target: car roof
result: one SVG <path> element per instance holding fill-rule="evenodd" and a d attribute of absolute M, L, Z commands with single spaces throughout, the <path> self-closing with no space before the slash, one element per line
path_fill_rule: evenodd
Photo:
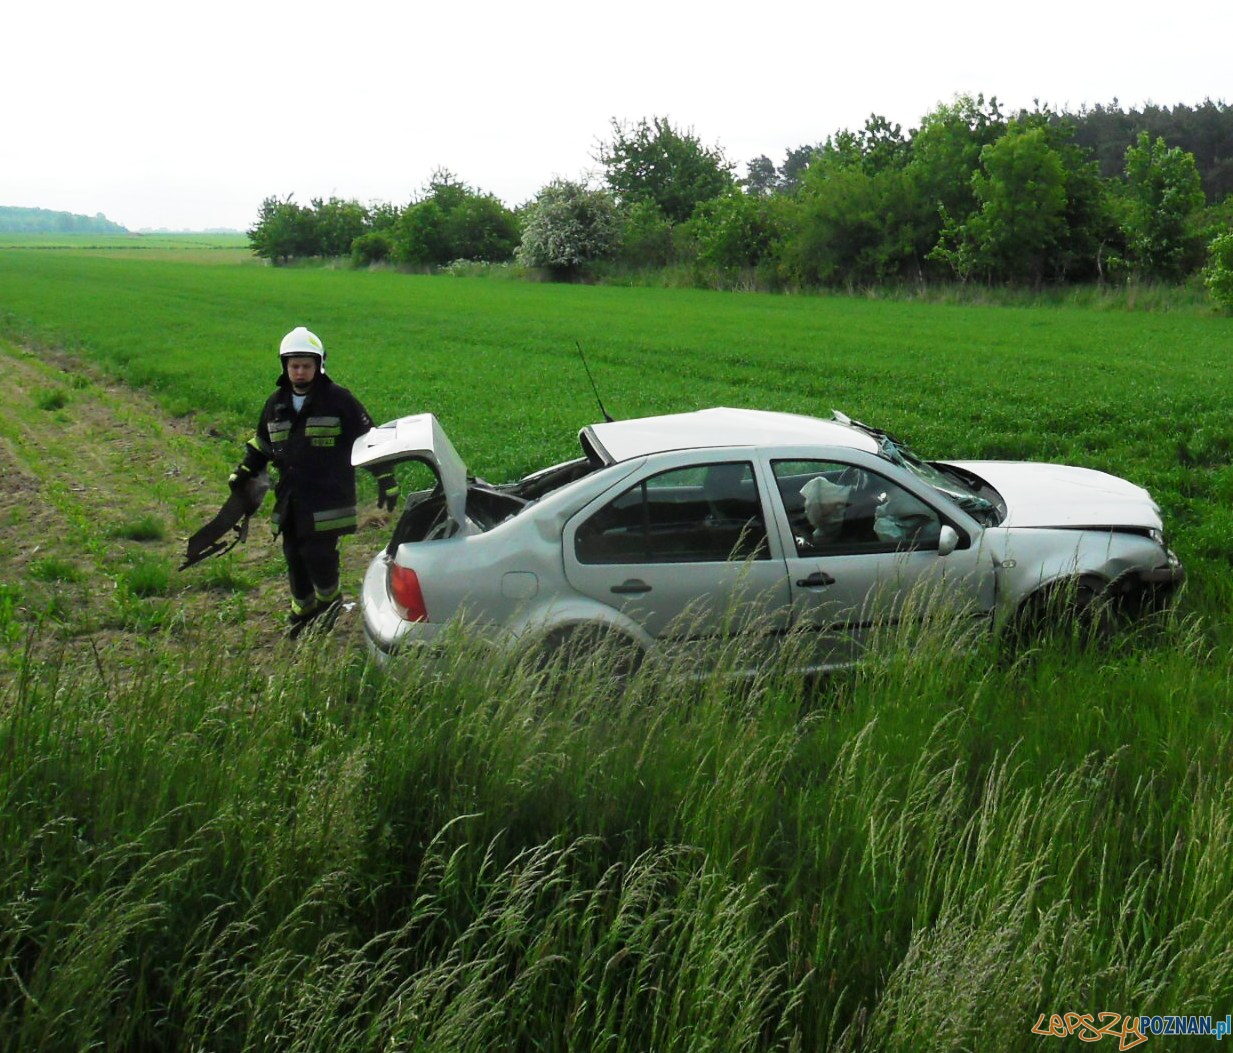
<path fill-rule="evenodd" d="M 879 451 L 876 440 L 865 432 L 836 420 L 826 420 L 792 413 L 720 407 L 691 412 L 593 424 L 581 430 L 580 439 L 585 449 L 592 451 L 607 464 L 653 453 L 675 450 L 735 446 L 776 446 L 815 445 L 856 449 L 871 453 Z"/>

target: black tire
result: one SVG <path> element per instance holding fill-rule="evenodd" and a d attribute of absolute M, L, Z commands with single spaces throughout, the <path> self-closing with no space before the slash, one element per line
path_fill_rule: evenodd
<path fill-rule="evenodd" d="M 632 677 L 641 666 L 644 655 L 642 648 L 633 640 L 619 631 L 600 626 L 580 625 L 550 630 L 532 644 L 529 653 L 538 669 L 574 672 L 593 664 L 602 669 L 614 679 L 624 681 Z"/>
<path fill-rule="evenodd" d="M 1090 575 L 1053 584 L 1029 596 L 1021 605 L 1011 625 L 1010 632 L 1013 642 L 1019 645 L 1033 644 L 1049 636 L 1062 636 L 1072 638 L 1085 645 L 1103 646 L 1108 643 L 1120 627 L 1122 620 L 1119 598 L 1102 579 Z"/>

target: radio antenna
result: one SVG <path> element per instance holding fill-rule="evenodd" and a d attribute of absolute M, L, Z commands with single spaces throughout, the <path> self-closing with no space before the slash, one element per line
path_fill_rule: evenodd
<path fill-rule="evenodd" d="M 614 420 L 608 413 L 605 408 L 600 397 L 597 386 L 592 375 L 579 342 L 576 339 L 575 343 L 597 401 L 600 410 L 605 422 L 613 422 Z"/>

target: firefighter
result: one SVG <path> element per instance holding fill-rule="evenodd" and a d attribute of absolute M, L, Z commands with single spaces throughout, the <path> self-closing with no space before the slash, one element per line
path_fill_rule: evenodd
<path fill-rule="evenodd" d="M 357 530 L 355 471 L 351 464 L 352 443 L 371 428 L 373 423 L 361 404 L 348 390 L 333 382 L 326 372 L 326 351 L 319 337 L 301 325 L 284 336 L 279 352 L 282 369 L 276 389 L 264 405 L 253 437 L 249 439 L 242 459 L 228 480 L 233 488 L 243 486 L 270 462 L 278 471 L 274 517 L 275 533 L 280 533 L 288 571 L 291 601 L 287 635 L 295 639 L 313 622 L 325 629 L 331 627 L 343 603 L 339 575 L 339 537 Z M 392 469 L 374 469 L 378 487 L 378 506 L 393 512 L 400 492 Z"/>

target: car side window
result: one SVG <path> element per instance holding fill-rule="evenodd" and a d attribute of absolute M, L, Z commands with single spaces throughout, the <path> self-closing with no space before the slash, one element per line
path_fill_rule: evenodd
<path fill-rule="evenodd" d="M 898 484 L 877 473 L 848 464 L 817 460 L 779 460 L 772 463 L 775 482 L 792 530 L 798 555 L 809 556 L 937 548 L 941 525 L 939 516 L 931 507 Z"/>
<path fill-rule="evenodd" d="M 575 533 L 575 555 L 580 562 L 590 564 L 664 562 L 713 562 L 769 558 L 764 514 L 757 490 L 753 465 L 747 461 L 689 466 L 658 473 L 629 488 L 589 517 Z"/>

